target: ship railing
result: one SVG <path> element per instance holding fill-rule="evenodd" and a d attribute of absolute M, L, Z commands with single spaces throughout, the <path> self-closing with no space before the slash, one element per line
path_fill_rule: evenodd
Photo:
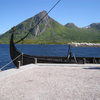
<path fill-rule="evenodd" d="M 15 58 L 6 64 L 0 68 L 0 71 L 2 71 L 2 69 L 11 64 L 12 62 L 13 64 L 13 60 L 14 61 L 18 58 L 23 55 L 23 53 L 19 55 Z"/>

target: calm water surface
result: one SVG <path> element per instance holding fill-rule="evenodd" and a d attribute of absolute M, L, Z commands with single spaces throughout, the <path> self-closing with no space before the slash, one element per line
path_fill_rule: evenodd
<path fill-rule="evenodd" d="M 68 45 L 23 45 L 19 44 L 21 45 L 16 45 L 16 46 L 18 49 L 19 50 L 24 53 L 31 55 L 35 55 L 46 56 L 67 56 L 68 49 Z M 100 57 L 100 48 L 98 47 L 72 47 L 72 51 L 75 56 L 88 57 Z M 5 44 L 0 44 L 0 68 L 6 64 L 11 61 L 10 55 L 9 52 L 9 45 Z M 14 64 L 11 64 L 9 65 L 2 70 L 5 70 L 10 68 L 14 68 L 15 67 Z"/>

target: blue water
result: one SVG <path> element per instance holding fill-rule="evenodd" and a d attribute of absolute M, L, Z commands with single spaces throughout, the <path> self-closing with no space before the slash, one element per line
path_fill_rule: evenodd
<path fill-rule="evenodd" d="M 18 44 L 20 45 L 16 45 L 16 46 L 18 49 L 19 50 L 24 53 L 27 54 L 32 55 L 47 56 L 67 56 L 68 50 L 68 45 L 24 45 Z M 72 47 L 72 51 L 74 55 L 80 57 L 78 56 L 85 57 L 100 57 L 100 48 L 98 47 Z M 5 44 L 0 44 L 0 68 L 6 64 L 11 61 L 10 55 L 9 52 L 9 45 Z M 7 66 L 4 68 L 2 69 L 5 70 L 11 68 L 15 68 L 14 64 L 12 62 L 11 64 Z"/>
<path fill-rule="evenodd" d="M 11 61 L 10 55 L 9 54 L 9 45 L 5 44 L 0 44 L 0 68 L 6 64 Z M 4 68 L 2 69 L 5 70 L 11 68 L 12 68 L 16 67 L 11 63 L 11 64 Z"/>

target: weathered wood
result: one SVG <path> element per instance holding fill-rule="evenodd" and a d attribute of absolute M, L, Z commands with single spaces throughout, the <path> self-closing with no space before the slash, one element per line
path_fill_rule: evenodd
<path fill-rule="evenodd" d="M 100 63 L 100 58 L 99 57 L 95 57 L 95 60 L 94 57 L 78 57 L 72 56 L 72 52 L 70 52 L 70 50 L 68 55 L 63 57 L 59 56 L 60 57 L 56 56 L 58 57 L 52 56 L 33 56 L 25 54 L 24 54 L 18 50 L 17 49 L 15 46 L 13 39 L 14 36 L 13 33 L 12 33 L 10 41 L 10 51 L 11 59 L 12 59 L 14 64 L 15 64 L 18 69 L 19 67 L 19 63 L 18 63 L 20 60 L 20 65 L 24 65 L 34 63 L 38 62 L 36 63 L 76 63 L 80 64 L 89 63 Z M 35 60 L 36 59 L 38 60 Z"/>

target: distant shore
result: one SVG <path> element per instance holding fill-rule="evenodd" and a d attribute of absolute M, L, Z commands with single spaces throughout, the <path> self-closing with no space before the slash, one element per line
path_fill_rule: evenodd
<path fill-rule="evenodd" d="M 71 42 L 73 43 L 68 43 L 71 45 L 77 47 L 100 47 L 100 43 L 77 43 Z"/>
<path fill-rule="evenodd" d="M 87 42 L 83 43 L 71 42 L 73 43 L 64 43 L 64 44 L 71 45 L 75 47 L 100 47 L 100 43 L 85 43 Z M 49 45 L 56 45 L 56 43 L 52 44 L 46 44 Z M 62 46 L 63 44 L 63 43 L 61 44 Z M 59 44 L 61 43 L 57 43 Z M 31 43 L 30 45 L 32 45 Z M 9 45 L 9 44 L 8 43 L 8 45 Z"/>

